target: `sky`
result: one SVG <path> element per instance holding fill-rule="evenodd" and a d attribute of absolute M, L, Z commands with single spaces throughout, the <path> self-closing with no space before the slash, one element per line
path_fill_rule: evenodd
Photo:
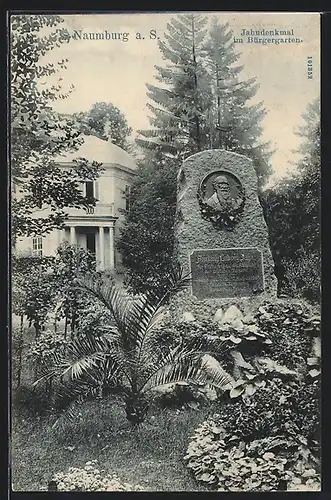
<path fill-rule="evenodd" d="M 300 140 L 293 131 L 302 123 L 302 115 L 308 103 L 320 95 L 320 16 L 316 13 L 259 13 L 203 12 L 210 19 L 216 15 L 222 24 L 228 23 L 236 40 L 242 38 L 244 43 L 236 43 L 236 49 L 241 55 L 237 63 L 244 66 L 240 76 L 244 79 L 255 77 L 260 86 L 255 97 L 251 100 L 252 104 L 263 101 L 267 112 L 263 122 L 262 141 L 271 141 L 273 174 L 270 180 L 270 185 L 294 169 L 293 163 L 298 157 L 293 152 L 300 144 Z M 156 36 L 162 40 L 168 22 L 179 13 L 153 14 L 86 14 L 62 15 L 64 25 L 73 36 L 76 29 L 82 33 L 129 33 L 127 42 L 120 40 L 87 40 L 71 38 L 70 42 L 54 50 L 46 56 L 47 62 L 68 58 L 67 68 L 60 76 L 65 89 L 73 83 L 75 90 L 66 100 L 58 100 L 54 105 L 56 111 L 70 113 L 89 110 L 95 102 L 111 102 L 124 113 L 136 136 L 136 130 L 149 127 L 146 90 L 146 83 L 160 85 L 155 79 L 155 65 L 165 65 L 158 47 L 157 39 L 150 39 L 150 30 L 156 30 Z M 243 29 L 248 30 L 293 30 L 292 38 L 301 40 L 301 43 L 248 43 L 248 35 L 240 37 Z M 313 79 L 308 79 L 307 57 L 312 57 Z M 138 31 L 144 39 L 135 39 Z M 275 34 L 273 38 L 289 38 Z M 271 34 L 263 38 L 272 38 Z"/>

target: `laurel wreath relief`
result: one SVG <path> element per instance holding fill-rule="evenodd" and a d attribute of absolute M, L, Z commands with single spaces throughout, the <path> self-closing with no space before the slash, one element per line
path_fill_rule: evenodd
<path fill-rule="evenodd" d="M 238 193 L 237 197 L 235 201 L 235 206 L 226 205 L 222 210 L 215 209 L 204 202 L 203 195 L 203 190 L 200 189 L 197 195 L 201 213 L 203 219 L 211 221 L 214 227 L 218 229 L 233 230 L 235 226 L 241 219 L 244 210 L 245 198 L 245 194 L 244 190 L 242 186 L 238 186 Z"/>

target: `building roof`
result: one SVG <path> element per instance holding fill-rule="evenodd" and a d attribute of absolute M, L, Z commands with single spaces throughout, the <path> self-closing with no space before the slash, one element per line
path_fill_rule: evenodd
<path fill-rule="evenodd" d="M 114 164 L 126 167 L 132 170 L 136 170 L 137 166 L 130 154 L 118 146 L 108 141 L 103 140 L 96 137 L 83 135 L 84 143 L 75 151 L 64 153 L 55 157 L 56 162 L 65 164 L 70 163 L 75 159 L 79 157 L 88 159 L 90 161 L 96 161 L 101 163 L 104 165 Z"/>

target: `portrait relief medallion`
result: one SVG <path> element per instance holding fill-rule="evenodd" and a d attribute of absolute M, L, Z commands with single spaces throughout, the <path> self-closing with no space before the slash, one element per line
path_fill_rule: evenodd
<path fill-rule="evenodd" d="M 223 229 L 232 230 L 239 221 L 243 212 L 245 201 L 245 195 L 243 186 L 237 177 L 231 173 L 223 170 L 218 170 L 210 173 L 204 177 L 200 184 L 198 194 L 198 199 L 202 217 L 211 222 L 216 228 Z"/>

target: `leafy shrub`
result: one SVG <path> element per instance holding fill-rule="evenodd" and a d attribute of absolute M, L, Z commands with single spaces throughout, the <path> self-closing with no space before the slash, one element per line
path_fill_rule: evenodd
<path fill-rule="evenodd" d="M 12 398 L 12 406 L 15 413 L 21 416 L 25 414 L 29 415 L 33 417 L 38 416 L 45 416 L 48 412 L 50 407 L 50 403 L 43 387 L 37 387 L 39 388 L 22 385 L 14 391 Z"/>
<path fill-rule="evenodd" d="M 19 316 L 25 316 L 29 322 L 29 326 L 33 325 L 37 336 L 38 336 L 42 328 L 46 324 L 50 311 L 55 309 L 57 290 L 54 280 L 54 257 L 40 257 L 16 255 L 12 259 L 13 268 L 12 273 L 13 278 L 12 283 L 12 307 L 13 313 Z"/>
<path fill-rule="evenodd" d="M 110 327 L 113 326 L 114 322 L 112 317 L 109 312 L 105 307 L 95 301 L 92 303 L 88 304 L 83 308 L 80 311 L 79 317 L 77 321 L 77 328 L 76 335 L 87 335 L 92 334 L 97 337 L 109 332 Z"/>
<path fill-rule="evenodd" d="M 253 397 L 222 405 L 221 414 L 217 419 L 218 425 L 223 426 L 229 434 L 237 436 L 241 440 L 248 441 L 252 439 L 275 436 L 280 433 L 293 436 L 299 433 L 311 441 L 315 440 L 319 437 L 320 419 L 319 405 L 320 401 L 320 388 L 317 380 L 309 385 L 303 385 L 294 381 L 282 383 L 281 379 L 276 378 L 267 382 L 264 387 L 260 387 Z"/>
<path fill-rule="evenodd" d="M 318 318 L 311 315 L 310 309 L 296 303 L 282 302 L 266 303 L 258 308 L 254 315 L 247 316 L 239 327 L 232 325 L 225 325 L 209 320 L 202 320 L 189 322 L 175 321 L 169 321 L 160 328 L 158 340 L 163 346 L 169 345 L 182 344 L 191 349 L 201 349 L 211 353 L 236 380 L 235 385 L 230 392 L 230 398 L 251 396 L 259 387 L 263 387 L 268 379 L 278 377 L 286 380 L 291 379 L 302 379 L 310 372 L 314 378 L 320 373 L 316 369 L 318 363 L 316 359 L 311 358 L 312 338 L 318 331 Z M 309 367 L 303 360 L 308 361 L 314 365 Z"/>
<path fill-rule="evenodd" d="M 247 443 L 229 437 L 222 427 L 216 425 L 211 418 L 198 427 L 189 445 L 185 458 L 188 462 L 188 466 L 193 472 L 197 480 L 202 482 L 220 491 L 255 491 L 273 491 L 281 488 L 281 481 L 288 481 L 288 489 L 296 488 L 300 483 L 306 489 L 319 489 L 319 478 L 317 470 L 312 466 L 313 460 L 299 441 L 282 437 L 268 438 Z"/>
<path fill-rule="evenodd" d="M 303 249 L 299 252 L 294 262 L 293 259 L 284 259 L 284 266 L 286 270 L 287 282 L 287 291 L 292 296 L 301 296 L 314 303 L 319 302 L 321 297 L 321 257 L 320 252 L 308 252 Z"/>
<path fill-rule="evenodd" d="M 303 301 L 277 300 L 273 302 L 267 301 L 263 302 L 249 313 L 250 321 L 244 323 L 242 329 L 231 325 L 222 325 L 210 319 L 200 319 L 187 323 L 180 321 L 169 320 L 163 324 L 159 331 L 158 341 L 163 345 L 177 344 L 181 342 L 191 347 L 198 345 L 213 351 L 213 355 L 223 362 L 228 370 L 233 369 L 232 350 L 238 350 L 248 361 L 258 356 L 272 357 L 273 361 L 292 370 L 298 369 L 303 374 L 307 374 L 307 364 L 302 362 L 312 356 L 312 338 L 320 335 L 320 318 L 314 309 Z"/>
<path fill-rule="evenodd" d="M 59 491 L 83 491 L 87 492 L 96 491 L 144 491 L 145 488 L 139 485 L 131 485 L 130 483 L 122 482 L 116 474 L 109 475 L 103 470 L 99 470 L 97 460 L 87 461 L 83 468 L 78 468 L 70 467 L 67 472 L 58 472 L 51 480 L 56 482 Z"/>
<path fill-rule="evenodd" d="M 281 481 L 287 481 L 290 489 L 307 489 L 316 488 L 319 463 L 319 434 L 320 426 L 319 403 L 319 382 L 315 381 L 308 385 L 293 381 L 285 383 L 279 378 L 275 378 L 259 388 L 253 396 L 225 404 L 219 407 L 220 412 L 197 428 L 188 448 L 186 459 L 197 480 L 202 481 L 221 490 L 278 490 Z"/>
<path fill-rule="evenodd" d="M 247 405 L 252 406 L 251 399 L 255 392 L 264 388 L 268 392 L 272 386 L 274 391 L 269 402 L 267 394 L 264 402 L 258 405 L 257 411 L 253 411 L 252 425 L 259 433 L 263 428 L 265 420 L 263 413 L 264 405 L 273 405 L 278 408 L 278 397 L 282 401 L 285 396 L 286 404 L 278 411 L 281 415 L 285 412 L 285 408 L 290 405 L 290 400 L 283 393 L 283 384 L 291 381 L 297 389 L 301 383 L 307 382 L 308 386 L 294 397 L 295 402 L 303 411 L 293 417 L 293 422 L 298 421 L 298 427 L 306 426 L 305 434 L 318 434 L 318 389 L 317 385 L 311 386 L 312 381 L 318 379 L 320 372 L 320 358 L 313 348 L 314 341 L 319 339 L 320 317 L 314 313 L 314 308 L 302 301 L 284 300 L 277 300 L 273 302 L 263 300 L 244 317 L 240 326 L 223 325 L 210 319 L 203 319 L 187 322 L 169 319 L 159 328 L 158 339 L 162 346 L 181 344 L 193 349 L 200 348 L 212 354 L 235 380 L 230 390 L 226 392 L 216 391 L 216 395 L 223 401 L 230 400 L 248 399 Z M 184 400 L 182 391 L 174 391 L 164 401 L 173 405 L 181 406 Z M 248 410 L 239 403 L 238 408 L 243 410 L 244 422 Z M 269 385 L 270 381 L 276 379 L 276 385 Z M 195 401 L 200 400 L 192 396 L 191 400 Z M 290 421 L 284 416 L 284 421 Z"/>
<path fill-rule="evenodd" d="M 264 351 L 271 342 L 268 334 L 259 331 L 256 325 L 244 325 L 243 329 L 230 325 L 222 325 L 219 323 L 206 319 L 187 323 L 180 321 L 169 321 L 159 328 L 158 337 L 158 341 L 162 346 L 170 345 L 183 344 L 190 349 L 198 348 L 208 352 L 212 351 L 213 355 L 221 359 L 228 369 L 233 369 L 233 360 L 230 351 L 234 349 L 238 349 L 249 356 L 253 356 Z"/>
<path fill-rule="evenodd" d="M 58 353 L 62 351 L 65 346 L 68 345 L 69 341 L 65 339 L 62 333 L 56 333 L 51 330 L 47 330 L 42 332 L 38 338 L 32 343 L 28 352 L 27 357 L 35 361 L 39 362 L 47 362 L 51 359 L 53 355 Z"/>
<path fill-rule="evenodd" d="M 298 304 L 290 301 L 285 302 L 267 303 L 261 307 L 255 312 L 254 317 L 259 330 L 270 338 L 272 342 L 272 357 L 280 363 L 285 365 L 289 368 L 303 367 L 302 361 L 307 359 L 310 356 L 312 343 L 311 337 L 319 335 L 320 325 L 320 317 L 314 314 L 313 311 L 302 303 Z"/>

